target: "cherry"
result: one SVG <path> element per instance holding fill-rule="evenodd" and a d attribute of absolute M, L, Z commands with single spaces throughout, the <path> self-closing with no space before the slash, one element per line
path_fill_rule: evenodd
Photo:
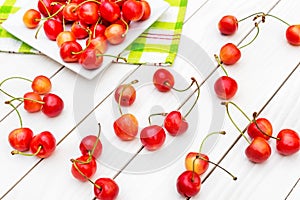
<path fill-rule="evenodd" d="M 151 13 L 151 8 L 149 3 L 145 0 L 141 0 L 140 2 L 141 2 L 143 8 L 143 12 L 144 11 L 142 16 L 140 20 L 140 21 L 144 21 L 148 19 L 150 17 Z"/>
<path fill-rule="evenodd" d="M 109 22 L 113 23 L 114 22 L 121 17 L 121 12 L 120 8 L 118 4 L 114 2 L 105 1 L 101 3 L 99 7 L 99 10 L 101 14 L 102 18 Z"/>
<path fill-rule="evenodd" d="M 12 147 L 17 150 L 23 152 L 29 150 L 31 141 L 33 137 L 33 133 L 31 129 L 29 128 L 24 128 L 23 127 L 15 129 L 9 133 L 8 140 L 11 146 Z"/>
<path fill-rule="evenodd" d="M 37 5 L 38 9 L 43 16 L 48 17 L 51 15 L 52 11 L 52 5 L 51 7 L 52 0 L 39 0 Z"/>
<path fill-rule="evenodd" d="M 272 125 L 269 120 L 268 120 L 265 118 L 257 118 L 259 119 L 255 119 L 255 121 L 251 122 L 247 129 L 247 131 L 248 135 L 252 138 L 259 137 L 257 136 L 261 137 L 266 138 L 264 139 L 269 140 L 272 135 L 273 131 Z"/>
<path fill-rule="evenodd" d="M 67 41 L 62 44 L 60 50 L 60 56 L 64 62 L 78 62 L 80 55 L 79 51 L 80 53 L 82 50 L 82 48 L 80 44 L 76 41 Z"/>
<path fill-rule="evenodd" d="M 97 199 L 102 200 L 115 200 L 117 197 L 119 193 L 119 187 L 115 181 L 113 179 L 109 178 L 100 178 L 96 180 L 94 184 L 94 193 Z"/>
<path fill-rule="evenodd" d="M 71 172 L 74 177 L 80 181 L 84 182 L 86 181 L 94 175 L 97 169 L 97 164 L 94 157 L 92 157 L 88 155 L 83 155 L 78 158 L 74 160 L 75 159 L 71 159 L 72 165 Z"/>
<path fill-rule="evenodd" d="M 178 193 L 184 197 L 192 197 L 198 194 L 200 190 L 201 186 L 201 181 L 200 176 L 196 173 L 192 171 L 184 171 L 182 174 L 181 173 L 177 179 L 177 181 L 176 185 Z"/>
<path fill-rule="evenodd" d="M 134 115 L 132 114 L 126 113 L 128 114 L 122 114 L 113 124 L 114 131 L 117 136 L 122 140 L 127 141 L 133 140 L 136 136 L 138 133 L 138 121 Z"/>
<path fill-rule="evenodd" d="M 74 34 L 77 39 L 83 39 L 88 37 L 89 35 L 88 29 L 88 25 L 82 21 L 74 21 L 72 25 L 71 26 L 71 32 Z"/>
<path fill-rule="evenodd" d="M 37 93 L 42 95 L 45 94 L 49 93 L 51 91 L 52 85 L 52 84 L 49 78 L 43 75 L 38 75 L 40 76 L 36 76 L 33 80 L 31 86 L 32 90 Z"/>
<path fill-rule="evenodd" d="M 99 122 L 99 129 L 98 134 L 97 136 L 93 135 L 89 135 L 83 138 L 80 143 L 79 148 L 82 154 L 82 155 L 86 155 L 94 157 L 95 159 L 99 157 L 101 155 L 102 151 L 102 144 L 99 138 L 100 136 L 101 130 L 101 126 Z"/>
<path fill-rule="evenodd" d="M 286 33 L 286 38 L 289 44 L 290 43 L 292 45 L 299 46 L 300 44 L 300 25 L 291 25 L 287 28 Z"/>
<path fill-rule="evenodd" d="M 60 48 L 64 42 L 69 41 L 76 41 L 76 38 L 73 32 L 69 31 L 63 31 L 59 33 L 56 39 L 57 46 Z"/>
<path fill-rule="evenodd" d="M 140 133 L 140 138 L 141 142 L 146 149 L 150 151 L 154 151 L 158 149 L 164 144 L 166 137 L 165 131 L 164 131 L 163 127 L 156 125 L 151 125 L 142 129 Z"/>
<path fill-rule="evenodd" d="M 255 137 L 247 148 L 246 147 L 245 153 L 248 159 L 253 162 L 256 163 L 261 163 L 265 161 L 270 157 L 271 153 L 271 148 L 268 142 L 264 138 L 260 137 L 256 137 L 256 139 Z"/>
<path fill-rule="evenodd" d="M 64 31 L 63 30 L 63 26 L 62 23 L 57 20 L 53 19 L 49 19 L 45 21 L 43 27 L 45 33 L 47 37 L 51 40 L 55 41 L 60 32 Z"/>
<path fill-rule="evenodd" d="M 209 161 L 208 163 L 209 158 L 207 155 L 197 152 L 190 152 L 186 155 L 185 160 L 185 166 L 186 170 L 193 171 L 193 164 L 194 166 L 194 172 L 200 175 L 206 172 L 209 166 Z"/>
<path fill-rule="evenodd" d="M 286 156 L 291 155 L 298 152 L 300 148 L 300 139 L 298 133 L 293 130 L 289 129 L 283 129 L 278 133 L 277 138 L 278 138 L 276 142 L 276 148 L 279 153 Z"/>
<path fill-rule="evenodd" d="M 98 49 L 100 52 L 105 53 L 108 47 L 108 45 L 106 37 L 103 35 L 99 35 L 95 37 L 91 39 L 92 38 L 87 39 L 86 44 L 89 47 L 87 48 L 91 48 Z"/>
<path fill-rule="evenodd" d="M 134 102 L 136 98 L 136 89 L 131 85 L 137 82 L 132 82 L 129 84 L 123 84 L 119 85 L 115 91 L 114 96 L 116 102 L 120 102 L 120 105 L 123 106 L 131 106 Z"/>
<path fill-rule="evenodd" d="M 122 25 L 118 24 L 110 24 L 105 30 L 104 34 L 107 39 L 107 41 L 111 44 L 116 45 L 121 43 L 125 40 L 126 32 L 127 31 Z"/>
<path fill-rule="evenodd" d="M 92 38 L 97 38 L 95 37 L 102 36 L 103 38 L 106 27 L 105 25 L 97 23 L 93 24 L 90 28 L 90 29 L 92 32 Z M 104 38 L 106 39 L 105 36 Z"/>
<path fill-rule="evenodd" d="M 182 116 L 180 111 L 173 111 L 169 113 L 168 113 L 166 117 L 165 118 L 164 122 L 164 126 L 169 133 L 173 136 L 180 135 L 185 132 L 188 128 L 188 124 L 186 120 Z"/>
<path fill-rule="evenodd" d="M 91 70 L 94 69 L 98 69 L 101 65 L 103 63 L 103 59 L 102 52 L 97 48 L 92 48 L 88 47 L 82 52 L 81 53 L 78 62 L 83 68 Z"/>
<path fill-rule="evenodd" d="M 122 6 L 122 13 L 125 18 L 131 21 L 136 21 L 140 20 L 143 16 L 143 14 L 144 12 L 142 3 L 140 1 L 132 0 L 128 0 L 124 2 Z"/>
<path fill-rule="evenodd" d="M 235 45 L 232 43 L 228 43 L 221 47 L 219 55 L 222 62 L 227 65 L 232 65 L 236 63 L 241 57 L 241 53 L 239 48 Z"/>
<path fill-rule="evenodd" d="M 173 88 L 174 84 L 174 78 L 172 74 L 167 70 L 163 68 L 159 68 L 161 69 L 156 70 L 153 76 L 153 83 L 156 88 L 161 92 L 167 92 L 171 90 Z"/>
<path fill-rule="evenodd" d="M 66 3 L 64 2 L 59 2 L 63 0 L 57 0 L 59 1 L 55 1 L 51 3 L 51 7 L 52 7 L 51 11 L 51 16 L 47 17 L 50 18 L 52 18 L 56 20 L 61 23 L 64 21 L 63 12 L 62 12 L 64 8 Z"/>
<path fill-rule="evenodd" d="M 98 20 L 100 16 L 98 10 L 98 3 L 93 2 L 89 1 L 85 2 L 82 2 L 84 3 L 78 5 L 77 12 L 79 20 L 87 24 L 92 25 L 90 24 L 95 24 Z"/>
<path fill-rule="evenodd" d="M 235 16 L 229 15 L 225 15 L 227 16 L 223 16 L 218 23 L 218 28 L 220 32 L 224 35 L 231 35 L 235 33 L 238 29 L 238 21 Z"/>
<path fill-rule="evenodd" d="M 28 112 L 32 113 L 40 111 L 42 108 L 43 104 L 41 96 L 38 93 L 34 92 L 28 92 L 24 94 L 24 109 Z"/>
<path fill-rule="evenodd" d="M 41 13 L 38 11 L 34 9 L 30 9 L 26 11 L 23 16 L 23 22 L 26 27 L 31 29 L 36 28 L 39 24 L 39 23 L 41 20 Z"/>
<path fill-rule="evenodd" d="M 216 94 L 218 97 L 219 98 L 224 100 L 228 100 L 234 97 L 238 89 L 238 86 L 236 81 L 232 78 L 228 76 L 220 76 L 216 81 L 214 85 L 214 89 Z"/>
<path fill-rule="evenodd" d="M 62 111 L 64 107 L 64 103 L 62 99 L 57 95 L 52 93 L 47 93 L 43 98 L 44 105 L 43 103 L 42 111 L 46 116 L 51 117 L 55 117 L 59 115 Z"/>
<path fill-rule="evenodd" d="M 68 5 L 67 3 L 63 9 L 62 13 L 65 20 L 70 21 L 77 21 L 78 19 L 78 12 L 76 12 L 76 9 L 78 5 L 77 3 L 68 3 Z"/>

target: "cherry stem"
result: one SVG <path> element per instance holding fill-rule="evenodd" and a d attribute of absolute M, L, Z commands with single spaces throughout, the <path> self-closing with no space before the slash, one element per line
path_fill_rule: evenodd
<path fill-rule="evenodd" d="M 41 104 L 45 104 L 45 102 L 36 100 L 35 99 L 27 98 L 19 97 L 15 97 L 17 98 L 14 98 L 8 101 L 5 101 L 5 104 L 9 104 L 14 101 L 16 100 L 21 101 L 25 101 L 26 100 L 34 102 Z"/>
<path fill-rule="evenodd" d="M 17 154 L 25 156 L 35 156 L 39 154 L 43 147 L 41 146 L 43 145 L 39 145 L 39 146 L 37 150 L 34 154 L 32 154 L 21 152 L 17 150 L 14 150 L 10 153 L 13 155 Z"/>
<path fill-rule="evenodd" d="M 198 159 L 198 158 L 214 165 L 217 167 L 218 167 L 224 171 L 228 174 L 234 179 L 232 180 L 237 180 L 237 177 L 235 176 L 227 170 L 221 166 L 216 163 L 213 162 L 201 156 L 198 156 L 197 154 L 196 159 Z"/>
<path fill-rule="evenodd" d="M 135 84 L 139 82 L 138 80 L 134 80 L 129 83 L 124 85 L 122 88 L 121 92 L 119 96 L 118 103 L 118 108 L 121 115 L 123 115 L 122 109 L 121 106 L 121 102 L 123 94 L 126 88 L 133 84 Z"/>
<path fill-rule="evenodd" d="M 103 189 L 101 187 L 94 182 L 89 178 L 80 170 L 76 164 L 76 162 L 79 162 L 77 160 L 71 159 L 70 162 L 71 160 L 72 164 L 75 168 L 80 174 L 81 175 L 87 180 L 100 190 Z"/>
<path fill-rule="evenodd" d="M 249 45 L 254 42 L 254 41 L 257 37 L 259 34 L 259 28 L 258 23 L 255 22 L 255 26 L 257 30 L 256 34 L 252 40 L 248 43 L 244 45 L 241 47 L 238 48 L 241 49 Z"/>
<path fill-rule="evenodd" d="M 170 87 L 170 83 L 167 81 L 162 84 L 178 92 L 184 92 L 190 89 L 194 83 L 194 81 L 191 82 L 191 83 L 187 88 L 183 89 L 177 89 L 173 87 Z"/>
<path fill-rule="evenodd" d="M 126 28 L 125 32 L 122 34 L 123 39 L 124 38 L 128 32 L 129 28 L 128 24 L 123 18 L 119 19 L 125 24 Z"/>
<path fill-rule="evenodd" d="M 101 56 L 110 57 L 117 58 L 117 60 L 121 59 L 122 60 L 125 62 L 127 62 L 127 59 L 124 57 L 118 56 L 120 55 L 116 56 L 107 54 L 98 54 L 95 56 Z"/>
<path fill-rule="evenodd" d="M 97 145 L 98 144 L 101 132 L 101 125 L 102 124 L 98 123 L 98 131 L 97 138 L 98 138 L 94 144 L 92 149 L 89 153 L 89 157 L 92 157 Z"/>
<path fill-rule="evenodd" d="M 228 107 L 229 103 L 230 104 L 236 105 L 231 102 L 223 102 L 220 104 L 225 105 L 227 114 L 232 123 L 235 127 L 245 139 L 250 145 L 250 141 L 249 140 L 240 129 L 234 121 L 230 114 Z M 246 116 L 244 112 L 240 109 L 239 109 L 244 115 L 245 116 Z"/>
<path fill-rule="evenodd" d="M 193 171 L 191 182 L 194 182 L 194 177 L 196 173 L 195 170 L 195 161 L 198 159 L 197 156 L 196 157 L 193 161 L 192 173 Z"/>
<path fill-rule="evenodd" d="M 155 113 L 148 116 L 148 118 L 149 125 L 151 125 L 152 124 L 151 119 L 153 116 L 165 116 L 169 114 L 167 113 Z"/>
<path fill-rule="evenodd" d="M 197 96 L 193 104 L 189 110 L 184 116 L 183 118 L 185 119 L 191 112 L 197 103 L 198 100 L 200 96 L 200 86 L 197 81 L 194 77 L 190 78 L 192 79 L 192 84 L 195 83 L 197 87 Z"/>
<path fill-rule="evenodd" d="M 11 103 L 8 104 L 15 110 L 17 114 L 19 119 L 21 129 L 23 126 L 23 124 L 21 116 L 16 106 L 15 106 Z"/>
<path fill-rule="evenodd" d="M 227 133 L 224 131 L 220 131 L 218 132 L 214 132 L 207 134 L 205 138 L 202 140 L 199 150 L 199 155 L 202 151 L 203 145 L 207 139 L 208 138 L 213 135 L 218 134 L 224 135 Z"/>
<path fill-rule="evenodd" d="M 256 13 L 255 13 L 246 17 L 241 19 L 242 20 L 238 20 L 238 22 L 241 22 L 251 17 L 255 16 L 253 20 L 255 20 L 260 17 L 262 17 L 262 22 L 265 22 L 265 17 L 268 16 L 272 17 L 280 21 L 289 26 L 290 26 L 290 24 L 278 17 L 271 14 L 267 14 L 263 12 L 258 12 Z"/>
<path fill-rule="evenodd" d="M 10 77 L 5 79 L 1 82 L 0 83 L 0 87 L 7 81 L 13 79 L 19 79 L 24 80 L 30 82 L 32 82 L 32 80 L 22 77 Z M 12 98 L 16 98 L 15 97 L 6 92 L 0 88 L 0 91 L 6 95 Z"/>
<path fill-rule="evenodd" d="M 221 68 L 227 77 L 228 77 L 228 74 L 224 66 L 222 61 L 220 59 L 216 54 L 214 54 L 215 60 L 216 60 L 218 64 Z"/>
<path fill-rule="evenodd" d="M 252 120 L 255 125 L 257 128 L 262 134 L 274 139 L 279 140 L 280 140 L 280 138 L 274 137 L 273 136 L 266 133 L 260 128 L 256 120 L 257 116 L 257 114 L 255 111 L 253 114 L 253 120 Z"/>

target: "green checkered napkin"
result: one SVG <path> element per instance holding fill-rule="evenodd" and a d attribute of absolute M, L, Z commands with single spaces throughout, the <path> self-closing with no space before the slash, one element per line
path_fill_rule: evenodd
<path fill-rule="evenodd" d="M 149 28 L 134 41 L 121 55 L 127 57 L 128 63 L 135 64 L 167 65 L 171 65 L 175 59 L 178 48 L 184 18 L 187 4 L 187 0 L 164 0 L 170 4 L 170 6 L 166 12 Z M 1 23 L 10 15 L 18 11 L 26 2 L 21 0 L 0 0 L 0 51 L 26 53 L 39 53 L 39 52 L 16 38 L 1 27 Z"/>

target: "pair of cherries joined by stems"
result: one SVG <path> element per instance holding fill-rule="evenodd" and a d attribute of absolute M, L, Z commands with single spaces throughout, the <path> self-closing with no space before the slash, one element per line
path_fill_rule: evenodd
<path fill-rule="evenodd" d="M 154 151 L 160 148 L 164 144 L 166 137 L 165 128 L 170 135 L 175 136 L 183 134 L 188 128 L 188 124 L 186 120 L 187 115 L 191 112 L 197 101 L 199 97 L 200 93 L 199 86 L 196 80 L 193 77 L 191 84 L 187 88 L 183 90 L 179 90 L 174 88 L 174 84 L 175 82 L 174 77 L 171 72 L 163 68 L 159 68 L 153 75 L 153 79 L 152 81 L 155 88 L 160 92 L 164 93 L 173 90 L 180 92 L 186 91 L 191 88 L 194 83 L 197 85 L 198 94 L 196 99 L 193 105 L 184 117 L 179 110 L 175 110 L 168 113 L 158 113 L 152 114 L 148 117 L 149 125 L 143 128 L 140 132 L 140 140 L 143 145 L 146 149 L 150 151 Z M 139 81 L 135 80 L 128 84 L 123 84 L 118 87 L 115 91 L 114 97 L 119 106 L 119 110 L 121 115 L 118 119 L 114 121 L 113 126 L 115 134 L 123 141 L 130 141 L 134 139 L 137 135 L 139 131 L 138 125 L 138 121 L 134 115 L 130 113 L 123 114 L 121 108 L 123 106 L 128 106 L 132 105 L 136 98 L 136 91 L 132 85 Z M 156 125 L 151 125 L 151 117 L 158 115 L 164 116 L 164 122 L 162 126 Z"/>
<path fill-rule="evenodd" d="M 284 129 L 280 130 L 276 137 L 272 137 L 273 131 L 272 124 L 268 119 L 264 118 L 257 118 L 257 113 L 253 113 L 253 119 L 250 119 L 242 109 L 237 105 L 231 101 L 227 102 L 221 102 L 226 107 L 226 111 L 228 116 L 233 124 L 243 137 L 245 138 L 249 145 L 245 150 L 245 154 L 249 160 L 255 163 L 261 163 L 265 161 L 270 157 L 272 152 L 271 147 L 268 141 L 271 138 L 276 140 L 276 149 L 279 154 L 286 156 L 292 155 L 296 153 L 300 150 L 300 140 L 299 136 L 297 132 L 291 129 Z M 229 109 L 229 105 L 232 105 L 240 111 L 245 118 L 251 123 L 247 127 L 247 132 L 252 141 L 248 139 L 234 121 L 230 114 Z"/>
<path fill-rule="evenodd" d="M 151 8 L 149 4 L 146 0 L 128 0 L 108 1 L 86 0 L 70 0 L 66 1 L 44 0 L 39 0 L 37 5 L 38 9 L 30 9 L 25 12 L 23 16 L 23 21 L 26 27 L 33 29 L 38 27 L 35 37 L 37 38 L 37 35 L 42 26 L 47 37 L 51 40 L 56 41 L 59 48 L 59 53 L 62 60 L 68 63 L 79 63 L 83 68 L 91 70 L 99 68 L 103 62 L 103 57 L 106 56 L 124 60 L 126 63 L 126 59 L 118 56 L 104 54 L 109 44 L 113 45 L 117 45 L 121 43 L 125 40 L 131 22 L 139 22 L 147 20 L 151 14 Z M 85 49 L 78 41 L 87 38 Z M 70 30 L 66 28 L 66 24 L 71 24 Z M 41 20 L 43 23 L 39 26 Z"/>
<path fill-rule="evenodd" d="M 13 155 L 18 154 L 28 156 L 36 156 L 41 158 L 45 158 L 49 157 L 53 153 L 56 148 L 56 140 L 53 134 L 48 131 L 44 131 L 36 135 L 34 135 L 31 129 L 23 126 L 22 118 L 16 106 L 12 103 L 15 99 L 23 102 L 25 110 L 31 113 L 41 111 L 49 117 L 54 117 L 60 114 L 63 108 L 63 102 L 59 96 L 50 93 L 52 85 L 50 79 L 42 75 L 40 75 L 35 77 L 33 81 L 25 78 L 19 77 L 11 77 L 4 80 L 0 83 L 0 86 L 7 81 L 13 79 L 20 79 L 32 82 L 31 83 L 32 92 L 27 92 L 22 98 L 18 98 L 14 97 L 0 88 L 0 91 L 4 94 L 12 98 L 10 101 L 6 101 L 5 103 L 11 105 L 18 115 L 20 124 L 20 128 L 15 129 L 9 133 L 8 138 L 9 143 L 14 150 L 11 152 Z M 31 153 L 24 153 L 30 149 Z M 40 95 L 44 95 L 43 100 Z"/>
<path fill-rule="evenodd" d="M 95 182 L 91 180 L 97 170 L 97 164 L 96 160 L 101 156 L 103 147 L 100 138 L 101 126 L 99 122 L 99 130 L 97 135 L 87 135 L 81 140 L 79 145 L 79 149 L 82 155 L 75 159 L 71 159 L 72 164 L 71 171 L 73 177 L 80 181 L 85 182 L 87 181 L 93 184 L 94 190 L 95 199 L 104 200 L 113 200 L 117 198 L 119 191 L 119 187 L 113 179 L 109 178 L 98 178 Z"/>

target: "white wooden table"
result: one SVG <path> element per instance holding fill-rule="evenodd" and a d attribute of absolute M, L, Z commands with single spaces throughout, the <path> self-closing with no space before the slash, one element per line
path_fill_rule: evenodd
<path fill-rule="evenodd" d="M 51 77 L 53 92 L 58 94 L 64 99 L 65 105 L 64 111 L 59 117 L 50 119 L 39 113 L 29 114 L 20 109 L 24 124 L 31 127 L 35 133 L 48 130 L 54 133 L 58 142 L 57 151 L 50 157 L 43 160 L 33 157 L 11 156 L 7 136 L 10 131 L 19 125 L 17 116 L 5 103 L 0 103 L 0 170 L 0 199 L 8 200 L 25 199 L 90 199 L 94 198 L 93 189 L 90 183 L 82 183 L 75 180 L 70 173 L 70 158 L 77 158 L 80 154 L 78 146 L 83 134 L 97 134 L 97 121 L 102 124 L 102 138 L 108 140 L 111 148 L 103 147 L 104 155 L 97 160 L 98 168 L 93 180 L 102 177 L 113 177 L 120 187 L 119 199 L 129 200 L 172 199 L 185 199 L 176 192 L 176 179 L 184 170 L 184 156 L 191 151 L 197 151 L 204 136 L 210 131 L 226 130 L 227 134 L 219 137 L 204 149 L 211 160 L 219 163 L 238 177 L 236 182 L 219 169 L 210 166 L 207 172 L 201 176 L 202 184 L 200 193 L 192 199 L 214 200 L 219 199 L 245 199 L 300 200 L 300 153 L 285 158 L 275 151 L 275 141 L 271 139 L 272 154 L 269 160 L 261 164 L 255 164 L 248 161 L 244 153 L 247 143 L 243 140 L 226 115 L 223 107 L 211 88 L 214 81 L 222 72 L 217 66 L 213 55 L 218 53 L 221 46 L 228 42 L 237 44 L 250 42 L 254 35 L 253 24 L 250 20 L 239 24 L 239 31 L 233 36 L 221 36 L 217 29 L 217 23 L 222 16 L 230 14 L 240 19 L 253 13 L 261 11 L 278 16 L 293 24 L 299 23 L 300 1 L 280 0 L 258 1 L 236 0 L 189 0 L 183 30 L 183 41 L 190 41 L 198 47 L 193 52 L 197 55 L 203 49 L 210 60 L 202 62 L 211 64 L 211 66 L 202 66 L 200 60 L 194 59 L 198 66 L 185 59 L 185 52 L 190 51 L 185 43 L 181 44 L 181 52 L 171 70 L 187 80 L 193 75 L 201 82 L 201 95 L 194 114 L 197 118 L 190 119 L 193 132 L 187 132 L 194 137 L 177 156 L 173 154 L 175 138 L 167 137 L 167 142 L 161 150 L 150 153 L 144 149 L 140 151 L 141 145 L 138 138 L 130 143 L 120 142 L 113 134 L 112 123 L 118 115 L 112 94 L 115 88 L 123 81 L 128 82 L 140 77 L 151 80 L 151 76 L 145 73 L 150 67 L 119 64 L 113 64 L 92 81 L 86 80 L 43 55 L 23 55 L 0 53 L 1 67 L 0 80 L 12 76 L 20 76 L 31 78 L 41 74 Z M 236 65 L 226 68 L 231 76 L 235 78 L 239 86 L 238 93 L 232 100 L 245 110 L 248 115 L 259 111 L 259 116 L 267 118 L 272 122 L 275 135 L 283 128 L 290 128 L 300 132 L 299 114 L 300 110 L 300 90 L 299 48 L 288 44 L 285 38 L 286 25 L 268 17 L 266 23 L 260 25 L 260 34 L 253 44 L 241 50 L 242 58 Z M 141 127 L 147 124 L 146 118 L 150 113 L 162 108 L 167 109 L 176 108 L 184 98 L 171 93 L 166 97 L 153 90 L 149 82 L 137 85 L 137 104 L 128 110 L 141 119 Z M 8 91 L 20 96 L 30 88 L 24 84 L 16 82 L 5 86 Z M 238 112 L 232 112 L 233 117 L 243 130 L 249 124 Z M 7 99 L 4 95 L 0 94 L 1 102 Z M 179 137 L 175 140 L 184 140 L 184 137 Z"/>

